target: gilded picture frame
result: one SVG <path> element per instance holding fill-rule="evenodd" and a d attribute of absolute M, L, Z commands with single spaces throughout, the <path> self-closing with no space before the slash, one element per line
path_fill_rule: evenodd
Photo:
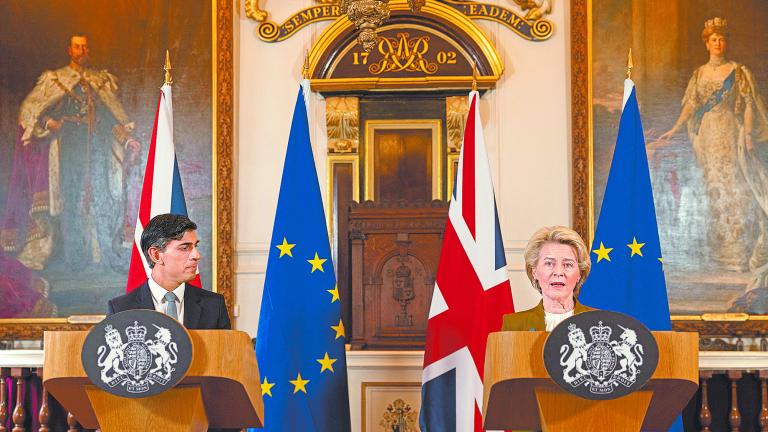
<path fill-rule="evenodd" d="M 157 106 L 158 90 L 163 81 L 162 61 L 166 48 L 171 54 L 174 95 L 174 129 L 179 165 L 186 158 L 186 165 L 181 169 L 190 216 L 197 219 L 199 232 L 203 237 L 207 275 L 203 275 L 205 288 L 223 294 L 231 314 L 233 303 L 233 203 L 232 199 L 233 131 L 233 3 L 229 0 L 175 0 L 161 5 L 147 0 L 120 0 L 110 3 L 111 10 L 97 12 L 96 2 L 88 8 L 90 0 L 77 0 L 69 12 L 59 10 L 64 6 L 41 0 L 33 2 L 16 2 L 5 5 L 7 19 L 19 21 L 37 16 L 50 31 L 50 44 L 63 54 L 46 59 L 45 70 L 64 66 L 70 35 L 83 34 L 88 38 L 91 51 L 93 67 L 106 69 L 124 83 L 137 82 L 136 75 L 148 76 L 139 88 L 127 86 L 120 88 L 120 96 L 128 114 L 138 99 L 146 108 L 137 117 L 144 119 L 150 111 L 152 119 Z M 45 330 L 84 330 L 102 318 L 107 306 L 99 304 L 86 314 L 71 314 L 39 318 L 20 316 L 0 320 L 0 339 L 20 340 L 41 339 Z M 31 89 L 35 79 L 44 69 L 35 64 L 19 82 L 23 89 L 13 87 L 16 81 L 6 80 L 6 91 L 26 94 Z M 152 127 L 151 119 L 136 124 L 135 135 L 141 143 L 142 157 L 146 154 Z M 183 132 L 193 127 L 210 132 L 197 139 L 205 145 L 191 148 Z M 203 113 L 199 117 L 185 118 L 191 108 L 183 103 L 197 93 L 203 102 L 193 108 Z M 199 56 L 206 65 L 196 81 L 190 77 L 192 65 L 191 56 Z M 25 43 L 16 36 L 0 34 L 0 44 L 10 48 Z M 136 41 L 137 46 L 145 46 L 148 42 L 153 48 L 144 52 L 125 52 L 116 47 L 126 48 L 127 41 Z M 142 58 L 142 63 L 133 70 L 125 71 L 113 65 L 127 62 L 126 58 Z M 4 156 L 12 156 L 14 144 L 3 136 Z M 137 168 L 139 187 L 145 166 L 142 158 Z M 151 94 L 151 102 L 147 104 L 138 94 Z M 193 44 L 197 51 L 193 54 L 182 52 Z M 16 118 L 18 111 L 14 108 L 4 114 Z M 192 22 L 200 26 L 184 29 L 173 27 L 188 25 Z M 108 38 L 115 35 L 125 38 L 114 43 Z M 0 68 L 11 68 L 11 62 L 0 62 Z M 112 61 L 105 53 L 124 57 Z M 104 21 L 119 24 L 107 29 Z M 168 23 L 172 16 L 185 18 Z M 157 13 L 157 7 L 168 9 L 163 13 Z M 24 62 L 24 58 L 16 57 L 13 62 Z M 2 78 L 17 77 L 7 72 Z M 114 48 L 119 52 L 109 52 L 107 48 Z M 123 9 L 132 13 L 121 14 Z"/>
<path fill-rule="evenodd" d="M 431 131 L 431 199 L 442 199 L 442 166 L 443 143 L 442 136 L 442 119 L 422 119 L 418 120 L 406 119 L 397 119 L 395 120 L 365 120 L 365 175 L 364 200 L 375 200 L 375 164 L 376 158 L 375 137 L 377 131 L 393 130 L 400 131 L 412 130 L 423 131 Z"/>
<path fill-rule="evenodd" d="M 634 59 L 633 75 L 642 117 L 663 253 L 666 279 L 674 330 L 700 331 L 703 335 L 724 336 L 763 334 L 766 318 L 762 305 L 762 292 L 746 290 L 756 270 L 744 264 L 734 270 L 725 266 L 709 231 L 717 229 L 717 210 L 728 211 L 728 206 L 712 195 L 708 169 L 692 142 L 696 138 L 681 127 L 676 133 L 665 135 L 676 123 L 683 103 L 697 90 L 699 72 L 707 65 L 709 53 L 704 39 L 706 27 L 719 25 L 728 42 L 727 58 L 735 71 L 743 65 L 753 72 L 755 99 L 767 97 L 759 88 L 768 88 L 762 29 L 760 22 L 768 16 L 768 8 L 756 1 L 738 5 L 704 0 L 677 0 L 669 2 L 653 2 L 614 0 L 571 0 L 572 165 L 572 207 L 574 228 L 591 244 L 618 128 L 628 51 L 631 47 Z M 691 234 L 680 229 L 697 225 L 705 228 Z M 756 221 L 744 219 L 744 225 L 759 225 Z M 725 28 L 714 18 L 728 20 Z M 696 202 L 685 201 L 686 193 Z M 761 218 L 755 212 L 749 218 Z M 726 170 L 736 170 L 733 163 Z M 684 260 L 693 254 L 690 263 Z"/>

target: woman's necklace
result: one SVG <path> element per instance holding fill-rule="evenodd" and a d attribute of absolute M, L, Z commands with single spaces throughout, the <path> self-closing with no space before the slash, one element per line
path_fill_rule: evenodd
<path fill-rule="evenodd" d="M 723 57 L 713 57 L 708 61 L 707 65 L 711 67 L 712 69 L 716 69 L 721 66 L 727 63 L 727 60 Z"/>

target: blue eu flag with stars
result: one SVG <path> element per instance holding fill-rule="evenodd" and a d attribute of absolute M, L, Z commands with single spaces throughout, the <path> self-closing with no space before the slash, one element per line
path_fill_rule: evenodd
<path fill-rule="evenodd" d="M 331 255 L 324 211 L 310 140 L 307 111 L 303 91 L 300 87 L 295 107 L 282 177 L 270 249 L 256 342 L 256 351 L 261 377 L 261 391 L 265 407 L 264 422 L 266 431 L 314 431 L 345 432 L 350 430 L 349 406 L 345 354 L 345 328 L 340 318 L 340 302 Z"/>
<path fill-rule="evenodd" d="M 625 83 L 624 102 L 615 149 L 598 222 L 592 246 L 592 270 L 580 292 L 579 301 L 596 308 L 625 313 L 641 321 L 651 330 L 671 330 L 671 325 L 667 293 L 662 264 L 662 258 L 642 125 L 633 81 L 627 79 Z M 679 417 L 670 430 L 683 430 Z"/>

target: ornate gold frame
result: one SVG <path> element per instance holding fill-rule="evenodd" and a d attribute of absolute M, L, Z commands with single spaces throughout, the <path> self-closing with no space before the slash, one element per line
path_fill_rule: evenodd
<path fill-rule="evenodd" d="M 447 156 L 447 187 L 446 192 L 448 201 L 452 200 L 452 195 L 455 185 L 455 181 L 457 172 L 454 168 L 459 159 L 460 153 L 449 153 Z"/>
<path fill-rule="evenodd" d="M 572 198 L 573 226 L 590 245 L 595 228 L 594 213 L 593 151 L 592 80 L 591 74 L 592 56 L 592 0 L 571 0 L 571 73 L 572 101 Z M 768 315 L 751 315 L 740 313 L 706 313 L 701 315 L 675 315 L 671 317 L 674 330 L 699 332 L 701 336 L 733 337 L 737 336 L 764 335 Z"/>
<path fill-rule="evenodd" d="M 212 106 L 215 111 L 212 122 L 212 212 L 212 231 L 216 235 L 211 239 L 216 256 L 212 266 L 214 291 L 224 294 L 231 315 L 233 304 L 233 212 L 232 189 L 233 111 L 233 2 L 229 0 L 210 0 L 212 5 L 212 59 Z M 41 339 L 44 331 L 61 330 L 86 330 L 94 323 L 100 321 L 103 315 L 89 315 L 64 318 L 54 318 L 0 319 L 0 339 Z"/>
<path fill-rule="evenodd" d="M 337 164 L 351 164 L 353 173 L 352 176 L 352 196 L 355 201 L 359 201 L 359 181 L 360 177 L 359 162 L 359 155 L 356 153 L 349 153 L 345 154 L 329 154 L 327 157 L 327 186 L 326 213 L 329 235 L 333 242 L 334 237 L 333 214 L 332 214 L 334 202 L 333 186 L 335 180 L 333 167 Z"/>
<path fill-rule="evenodd" d="M 374 186 L 373 181 L 374 175 L 374 151 L 373 144 L 375 131 L 383 129 L 431 129 L 433 134 L 432 137 L 432 199 L 442 199 L 442 156 L 443 152 L 442 141 L 442 120 L 438 119 L 426 119 L 422 120 L 367 120 L 365 123 L 365 169 L 364 200 L 374 200 Z"/>

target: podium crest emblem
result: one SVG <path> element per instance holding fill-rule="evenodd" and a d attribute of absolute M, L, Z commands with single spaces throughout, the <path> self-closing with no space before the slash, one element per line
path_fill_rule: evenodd
<path fill-rule="evenodd" d="M 565 321 L 553 330 L 546 343 L 544 351 L 545 365 L 553 380 L 569 391 L 590 399 L 611 399 L 641 388 L 650 377 L 655 369 L 658 361 L 658 348 L 652 335 L 643 324 L 626 315 L 605 311 L 595 311 L 574 316 Z M 585 334 L 589 333 L 589 342 Z"/>
<path fill-rule="evenodd" d="M 84 368 L 94 384 L 112 393 L 128 397 L 142 397 L 159 393 L 176 384 L 183 376 L 191 360 L 192 346 L 187 332 L 179 323 L 163 314 L 154 311 L 140 310 L 123 312 L 109 317 L 93 328 L 87 337 L 83 348 L 82 357 Z"/>

